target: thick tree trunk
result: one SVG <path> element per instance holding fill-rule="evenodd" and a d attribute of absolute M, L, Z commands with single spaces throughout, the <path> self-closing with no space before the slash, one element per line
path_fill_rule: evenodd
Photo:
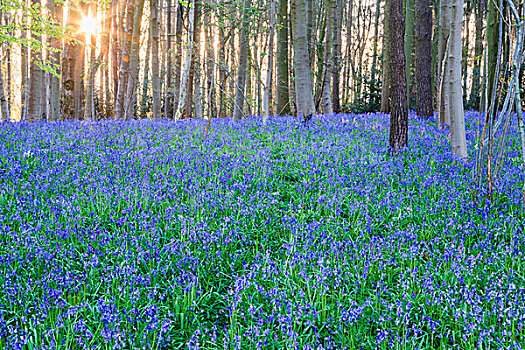
<path fill-rule="evenodd" d="M 144 0 L 135 0 L 135 5 L 133 19 L 133 28 L 131 46 L 131 51 L 129 67 L 129 75 L 127 85 L 124 118 L 129 119 L 134 118 L 136 97 L 140 64 L 140 42 L 141 27 L 144 5 Z"/>
<path fill-rule="evenodd" d="M 274 34 L 275 26 L 276 18 L 275 20 L 276 10 L 276 0 L 270 0 L 270 22 L 268 50 L 268 65 L 266 77 L 266 83 L 264 88 L 263 97 L 263 121 L 264 125 L 267 125 L 270 113 L 269 103 L 273 70 L 273 60 Z"/>
<path fill-rule="evenodd" d="M 70 26 L 74 35 L 72 41 L 66 41 L 63 55 L 62 70 L 62 76 L 61 111 L 62 119 L 73 119 L 80 116 L 80 112 L 82 108 L 83 84 L 82 78 L 84 71 L 84 55 L 85 51 L 84 46 L 84 34 L 80 32 L 80 25 L 82 20 L 83 12 L 82 4 L 76 2 L 69 7 L 69 16 L 66 21 L 66 25 Z"/>
<path fill-rule="evenodd" d="M 174 119 L 177 120 L 181 119 L 184 108 L 186 104 L 186 100 L 188 96 L 188 83 L 190 75 L 191 66 L 193 51 L 193 44 L 195 12 L 195 0 L 192 0 L 190 6 L 189 14 L 188 33 L 188 48 L 186 51 L 187 56 L 185 62 L 183 73 L 181 79 L 181 85 L 179 89 L 179 102 L 177 108 L 174 115 Z"/>
<path fill-rule="evenodd" d="M 408 110 L 407 97 L 406 74 L 405 70 L 406 64 L 404 53 L 404 27 L 403 0 L 390 0 L 389 7 L 389 27 L 391 63 L 392 70 L 391 73 L 392 84 L 391 89 L 391 97 L 390 138 L 390 147 L 392 152 L 396 153 L 408 145 Z"/>
<path fill-rule="evenodd" d="M 276 111 L 277 115 L 287 115 L 291 114 L 289 94 L 289 76 L 288 72 L 289 68 L 288 41 L 289 34 L 288 5 L 288 0 L 279 0 L 277 18 L 278 22 L 277 37 L 277 84 Z"/>
<path fill-rule="evenodd" d="M 307 35 L 307 7 L 306 0 L 295 0 L 295 16 L 293 16 L 294 53 L 295 83 L 295 87 L 297 106 L 297 116 L 306 121 L 312 117 L 316 112 L 313 94 L 313 87 L 309 61 L 309 57 Z"/>
<path fill-rule="evenodd" d="M 32 50 L 31 53 L 30 69 L 29 84 L 29 91 L 28 108 L 27 117 L 28 121 L 40 121 L 42 117 L 42 102 L 43 81 L 42 83 L 43 75 L 42 69 L 36 63 L 42 60 L 42 53 L 38 50 Z M 41 36 L 36 31 L 32 31 L 31 35 L 33 41 L 41 41 Z M 40 0 L 32 0 L 32 6 L 36 7 L 40 6 Z"/>
<path fill-rule="evenodd" d="M 324 114 L 329 115 L 333 114 L 332 100 L 331 95 L 331 76 L 332 50 L 333 43 L 332 39 L 334 0 L 327 0 L 326 19 L 326 25 L 324 55 L 323 71 L 322 86 L 322 90 L 323 110 Z"/>
<path fill-rule="evenodd" d="M 234 109 L 233 120 L 235 122 L 239 121 L 243 115 L 243 109 L 245 98 L 245 93 L 247 70 L 249 43 L 249 33 L 248 29 L 249 13 L 251 5 L 251 0 L 245 0 L 243 8 L 243 23 L 239 39 L 239 64 L 237 78 L 237 90 Z"/>
<path fill-rule="evenodd" d="M 432 0 L 418 0 L 416 3 L 416 37 L 418 38 L 416 46 L 416 70 L 417 92 L 417 112 L 420 117 L 429 118 L 433 116 L 432 85 L 432 31 L 433 27 L 432 4 Z"/>
<path fill-rule="evenodd" d="M 125 102 L 129 73 L 131 44 L 133 36 L 133 24 L 134 4 L 133 0 L 128 0 L 126 8 L 126 17 L 124 27 L 121 29 L 124 33 L 119 72 L 119 78 L 117 92 L 117 99 L 115 107 L 114 119 L 119 119 L 123 117 L 125 112 Z"/>
<path fill-rule="evenodd" d="M 440 124 L 445 124 L 450 128 L 452 149 L 457 156 L 463 159 L 467 158 L 463 104 L 463 100 L 461 76 L 462 48 L 462 35 L 463 4 L 461 0 L 445 0 L 441 3 L 440 50 L 439 58 L 440 66 L 439 111 L 439 117 Z"/>
<path fill-rule="evenodd" d="M 447 43 L 440 57 L 442 64 L 442 75 L 443 79 L 441 82 L 442 90 L 440 108 L 440 120 L 450 121 L 448 124 L 451 132 L 450 139 L 453 153 L 458 157 L 466 160 L 468 156 L 466 145 L 466 137 L 464 116 L 463 101 L 461 68 L 462 58 L 462 34 L 463 12 L 463 0 L 442 0 L 441 9 L 442 23 L 441 30 L 443 34 L 439 36 L 445 39 Z M 444 116 L 441 115 L 447 113 L 449 114 Z"/>
<path fill-rule="evenodd" d="M 389 14 L 390 0 L 385 0 L 385 14 L 384 23 L 383 46 L 383 51 L 382 74 L 382 83 L 381 100 L 380 111 L 383 113 L 390 113 L 390 108 L 391 104 L 390 102 L 392 81 L 391 80 L 391 68 L 390 37 Z"/>
<path fill-rule="evenodd" d="M 153 119 L 157 119 L 161 117 L 161 89 L 160 82 L 159 59 L 159 31 L 158 27 L 159 19 L 158 12 L 159 0 L 150 0 L 150 8 L 151 12 L 150 19 L 150 31 L 151 53 L 152 80 L 153 102 Z M 169 117 L 166 114 L 165 117 Z"/>

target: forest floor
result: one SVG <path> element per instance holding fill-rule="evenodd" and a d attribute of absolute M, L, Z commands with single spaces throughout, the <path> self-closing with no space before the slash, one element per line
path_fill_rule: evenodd
<path fill-rule="evenodd" d="M 395 158 L 388 155 L 388 116 L 379 114 L 320 117 L 306 127 L 290 118 L 272 119 L 266 128 L 255 117 L 232 126 L 228 120 L 213 120 L 209 136 L 204 140 L 204 121 L 75 122 L 40 124 L 1 123 L 0 128 L 0 348 L 16 349 L 145 349 L 474 349 L 517 348 L 525 343 L 525 240 L 521 190 L 525 176 L 519 163 L 516 136 L 512 136 L 494 202 L 476 202 L 473 188 L 477 114 L 467 113 L 470 161 L 462 164 L 451 155 L 446 133 L 433 123 L 410 116 L 409 149 Z"/>

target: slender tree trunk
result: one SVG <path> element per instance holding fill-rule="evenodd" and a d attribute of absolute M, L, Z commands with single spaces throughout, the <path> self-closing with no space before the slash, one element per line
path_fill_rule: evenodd
<path fill-rule="evenodd" d="M 144 63 L 145 67 L 144 68 L 144 76 L 142 84 L 141 110 L 141 117 L 142 119 L 146 118 L 149 109 L 148 104 L 148 93 L 150 77 L 150 66 L 152 46 L 152 37 L 151 32 L 152 28 L 153 12 L 156 12 L 157 17 L 154 19 L 158 21 L 158 7 L 154 9 L 150 7 L 150 21 L 149 33 L 146 51 L 146 57 Z M 151 4 L 151 0 L 150 1 L 150 6 L 155 4 Z"/>
<path fill-rule="evenodd" d="M 121 30 L 123 27 L 121 24 L 119 27 L 119 18 L 122 18 L 124 15 L 124 9 L 125 3 L 114 0 L 115 2 L 113 9 L 111 43 L 112 47 L 111 51 L 112 91 L 112 97 L 111 102 L 107 109 L 108 118 L 114 119 L 116 100 L 117 102 L 117 93 L 119 77 L 118 75 L 119 61 L 119 45 L 122 41 L 121 40 Z"/>
<path fill-rule="evenodd" d="M 200 38 L 201 28 L 201 20 L 200 22 L 202 8 L 198 5 L 196 10 L 198 14 L 196 18 L 196 27 L 195 32 L 198 36 L 194 36 L 194 56 L 192 67 L 194 78 L 194 93 L 193 100 L 195 107 L 195 117 L 199 119 L 203 119 L 202 87 L 201 70 L 201 42 Z"/>
<path fill-rule="evenodd" d="M 483 41 L 484 19 L 486 8 L 486 0 L 476 0 L 476 17 L 475 46 L 472 82 L 471 92 L 469 100 L 469 105 L 473 108 L 478 108 L 483 109 L 480 104 L 482 92 L 481 75 L 481 61 L 483 54 Z"/>
<path fill-rule="evenodd" d="M 181 119 L 184 107 L 185 107 L 188 94 L 188 90 L 187 90 L 190 73 L 193 51 L 193 44 L 195 12 L 195 0 L 192 0 L 190 4 L 189 16 L 188 31 L 188 48 L 186 51 L 186 59 L 183 72 L 181 79 L 181 85 L 179 91 L 179 101 L 177 109 L 174 116 L 174 119 L 177 120 Z"/>
<path fill-rule="evenodd" d="M 301 118 L 305 121 L 311 118 L 316 112 L 313 94 L 313 86 L 309 62 L 307 34 L 307 7 L 306 0 L 295 0 L 295 16 L 293 16 L 294 51 L 295 85 L 297 108 L 297 116 Z"/>
<path fill-rule="evenodd" d="M 29 91 L 29 68 L 30 50 L 28 47 L 22 46 L 21 49 L 21 108 L 22 108 L 20 116 L 21 120 L 27 120 L 27 114 Z M 29 35 L 29 30 L 25 29 L 30 27 L 30 18 L 21 18 L 24 28 L 21 30 L 22 38 L 23 39 L 27 40 Z M 24 4 L 28 5 L 28 1 L 24 0 Z"/>
<path fill-rule="evenodd" d="M 381 11 L 381 0 L 376 0 L 376 7 L 374 27 L 374 32 L 373 53 L 372 58 L 371 81 L 371 89 L 373 86 L 375 91 L 370 93 L 370 105 L 376 105 L 378 101 L 377 100 L 377 94 L 374 92 L 379 90 L 379 88 L 375 86 L 379 85 L 376 79 L 376 72 L 380 70 L 377 67 L 378 50 L 377 48 L 379 40 L 379 20 Z"/>
<path fill-rule="evenodd" d="M 6 93 L 4 82 L 3 73 L 0 65 L 0 122 L 5 121 L 3 120 L 10 121 L 10 113 L 9 102 Z M 2 10 L 0 7 L 0 27 L 4 26 L 3 25 L 2 20 L 4 19 L 4 15 Z M 6 55 L 9 60 L 10 52 L 6 50 Z M 5 17 L 5 25 L 8 25 L 7 17 Z"/>
<path fill-rule="evenodd" d="M 323 110 L 324 114 L 328 115 L 332 115 L 333 111 L 331 93 L 331 75 L 332 49 L 333 44 L 332 37 L 332 29 L 334 4 L 334 0 L 327 0 L 326 19 L 326 24 L 325 43 L 324 54 L 323 73 L 322 86 Z"/>
<path fill-rule="evenodd" d="M 274 34 L 276 18 L 276 0 L 270 0 L 270 24 L 268 50 L 268 67 L 266 77 L 266 83 L 264 88 L 263 97 L 263 121 L 264 125 L 267 125 L 269 117 L 270 111 L 269 104 L 271 84 L 273 72 L 273 60 Z"/>
<path fill-rule="evenodd" d="M 205 33 L 206 52 L 206 56 L 205 65 L 207 67 L 206 72 L 206 80 L 207 102 L 207 119 L 209 120 L 216 114 L 215 101 L 215 62 L 214 37 L 212 31 L 210 15 L 205 16 L 206 20 L 204 29 Z"/>
<path fill-rule="evenodd" d="M 40 121 L 42 117 L 42 101 L 43 81 L 42 83 L 43 75 L 42 69 L 36 63 L 42 60 L 42 53 L 37 50 L 31 50 L 31 57 L 30 67 L 29 86 L 28 113 L 27 118 L 30 121 Z M 31 35 L 33 41 L 41 41 L 41 36 L 36 31 L 32 31 Z M 32 0 L 32 6 L 36 7 L 40 6 L 40 0 Z"/>
<path fill-rule="evenodd" d="M 492 96 L 493 92 L 496 69 L 498 58 L 499 32 L 500 14 L 496 6 L 496 0 L 488 0 L 487 27 L 486 33 L 487 51 L 487 65 L 488 77 L 487 81 L 489 96 Z"/>
<path fill-rule="evenodd" d="M 136 89 L 138 84 L 138 80 L 140 64 L 140 40 L 142 16 L 143 16 L 144 0 L 136 0 L 135 5 L 133 19 L 133 28 L 131 46 L 131 51 L 129 67 L 129 73 L 126 96 L 124 118 L 126 119 L 130 119 L 134 117 L 136 97 Z"/>
<path fill-rule="evenodd" d="M 1 111 L 0 118 L 0 122 L 5 120 L 8 121 L 10 120 L 10 112 L 8 104 L 8 100 L 6 97 L 2 71 L 0 68 L 0 113 Z"/>
<path fill-rule="evenodd" d="M 416 3 L 416 37 L 418 38 L 416 46 L 416 70 L 417 92 L 417 111 L 418 115 L 425 118 L 429 118 L 433 116 L 432 85 L 432 32 L 433 26 L 432 19 L 432 0 L 418 0 Z"/>
<path fill-rule="evenodd" d="M 94 89 L 96 72 L 98 64 L 96 60 L 96 33 L 92 32 L 90 38 L 90 54 L 88 72 L 88 78 L 86 86 L 86 91 L 84 113 L 84 120 L 92 120 L 96 119 L 94 107 Z M 97 18 L 97 5 L 95 1 L 90 2 L 91 14 L 94 18 Z"/>
<path fill-rule="evenodd" d="M 415 24 L 415 0 L 405 0 L 405 6 L 406 14 L 404 44 L 406 67 L 407 93 L 407 99 L 408 109 L 412 108 L 412 96 L 413 88 L 412 75 L 413 61 L 412 57 L 413 51 L 414 34 Z"/>
<path fill-rule="evenodd" d="M 152 64 L 151 62 L 152 72 L 152 79 L 153 101 L 153 119 L 159 119 L 161 116 L 161 89 L 160 82 L 159 59 L 159 31 L 158 27 L 159 19 L 158 8 L 159 4 L 159 0 L 150 0 L 150 8 L 151 12 L 150 19 L 150 32 L 151 52 Z M 165 117 L 169 117 L 166 114 Z"/>
<path fill-rule="evenodd" d="M 406 64 L 404 53 L 404 27 L 403 0 L 390 0 L 389 7 L 389 27 L 390 43 L 391 65 L 392 69 L 391 76 L 392 81 L 391 94 L 390 140 L 390 147 L 392 152 L 396 153 L 408 145 L 408 110 L 407 97 L 406 74 L 405 70 Z"/>
<path fill-rule="evenodd" d="M 342 29 L 342 23 L 343 9 L 344 0 L 336 0 L 336 6 L 334 16 L 334 37 L 332 79 L 332 97 L 333 113 L 341 113 L 340 92 L 340 83 L 341 65 L 341 61 L 342 35 L 341 33 Z"/>
<path fill-rule="evenodd" d="M 465 23 L 463 27 L 462 40 L 462 82 L 463 99 L 464 103 L 467 103 L 467 94 L 468 90 L 467 81 L 469 74 L 468 70 L 469 66 L 468 61 L 469 56 L 470 34 L 470 23 L 471 5 L 471 1 L 466 1 L 466 11 L 464 19 Z"/>
<path fill-rule="evenodd" d="M 245 89 L 246 83 L 247 67 L 249 44 L 249 33 L 248 29 L 249 13 L 251 6 L 251 0 L 245 0 L 243 8 L 243 23 L 239 39 L 239 65 L 237 77 L 237 90 L 234 109 L 233 120 L 235 122 L 239 121 L 243 115 L 243 109 L 245 97 Z"/>
<path fill-rule="evenodd" d="M 289 94 L 289 73 L 288 75 L 289 64 L 288 45 L 289 47 L 288 36 L 289 29 L 288 22 L 288 0 L 279 0 L 277 18 L 278 22 L 277 37 L 277 94 L 276 99 L 277 103 L 276 110 L 277 115 L 287 115 L 291 114 Z"/>
<path fill-rule="evenodd" d="M 172 103 L 174 91 L 173 92 L 172 70 L 173 70 L 172 63 L 172 0 L 167 0 L 167 18 L 166 29 L 167 33 L 166 46 L 167 44 L 166 50 L 167 60 L 166 64 L 167 74 L 166 82 L 167 86 L 167 90 L 166 97 L 164 105 L 164 115 L 167 117 L 172 109 Z M 178 1 L 176 0 L 176 4 Z"/>
<path fill-rule="evenodd" d="M 8 47 L 7 49 L 6 47 L 7 63 L 7 90 L 4 92 L 7 94 L 8 108 L 9 111 L 12 111 L 12 75 L 12 51 L 10 47 Z M 4 14 L 5 24 L 10 24 L 11 20 L 8 13 L 6 11 Z"/>
<path fill-rule="evenodd" d="M 442 0 L 440 4 L 439 46 L 438 55 L 438 94 L 437 98 L 438 102 L 439 125 L 444 126 L 442 125 L 450 126 L 450 84 L 446 83 L 448 74 L 449 67 L 447 67 L 447 58 L 450 54 L 450 33 L 451 9 L 449 4 L 450 0 Z"/>
<path fill-rule="evenodd" d="M 173 109 L 171 113 L 174 116 L 178 107 L 180 91 L 181 83 L 181 77 L 182 55 L 182 42 L 183 10 L 183 6 L 179 0 L 176 3 L 177 8 L 176 12 L 176 16 L 175 41 L 176 43 L 173 68 L 174 72 L 173 91 Z M 164 117 L 170 117 L 170 112 Z"/>
<path fill-rule="evenodd" d="M 383 113 L 390 113 L 391 107 L 390 99 L 391 95 L 391 87 L 392 83 L 391 78 L 392 73 L 391 66 L 391 54 L 390 49 L 391 45 L 390 40 L 389 9 L 391 0 L 385 0 L 385 13 L 384 26 L 383 43 L 382 82 L 381 101 L 380 111 Z"/>
<path fill-rule="evenodd" d="M 184 118 L 192 118 L 194 110 L 195 102 L 196 84 L 196 76 L 198 67 L 198 63 L 200 60 L 200 53 L 198 50 L 198 44 L 200 40 L 200 3 L 196 0 L 195 5 L 193 36 L 193 42 L 191 48 L 193 52 L 192 57 L 189 76 L 188 81 L 187 96 L 186 103 L 184 111 Z"/>
<path fill-rule="evenodd" d="M 218 74 L 219 86 L 219 109 L 218 114 L 219 118 L 225 118 L 225 100 L 226 78 L 226 67 L 227 63 L 226 54 L 227 38 L 225 32 L 224 23 L 220 23 L 218 31 L 219 31 L 218 35 L 219 45 L 218 56 L 219 70 Z M 224 17 L 224 9 L 221 7 L 219 10 L 219 16 Z"/>

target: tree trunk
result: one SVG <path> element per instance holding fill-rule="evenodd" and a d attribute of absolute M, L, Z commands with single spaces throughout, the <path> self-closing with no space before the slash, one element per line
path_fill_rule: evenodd
<path fill-rule="evenodd" d="M 153 119 L 159 119 L 161 116 L 161 88 L 160 83 L 159 60 L 159 31 L 158 27 L 159 19 L 158 12 L 159 0 L 150 0 L 150 8 L 151 12 L 150 19 L 150 30 L 151 52 L 152 81 L 153 99 Z M 169 117 L 166 114 L 165 117 Z"/>
<path fill-rule="evenodd" d="M 164 107 L 164 115 L 168 116 L 173 107 L 171 107 L 174 93 L 173 88 L 172 73 L 173 69 L 172 64 L 172 0 L 167 0 L 167 18 L 166 29 L 167 33 L 166 46 L 166 56 L 167 54 L 166 63 L 167 75 L 166 79 L 167 89 L 166 97 Z M 176 4 L 178 1 L 176 0 Z"/>
<path fill-rule="evenodd" d="M 416 3 L 416 37 L 418 38 L 416 46 L 416 70 L 417 92 L 417 112 L 420 117 L 429 118 L 433 116 L 432 85 L 432 31 L 433 27 L 432 4 L 432 0 L 418 0 Z"/>
<path fill-rule="evenodd" d="M 66 42 L 63 55 L 62 72 L 62 80 L 61 111 L 62 119 L 73 119 L 80 116 L 80 112 L 82 108 L 83 83 L 82 79 L 84 71 L 84 34 L 79 32 L 83 14 L 82 4 L 75 2 L 69 9 L 69 16 L 65 23 L 72 28 L 73 36 L 73 40 Z"/>
<path fill-rule="evenodd" d="M 451 0 L 443 0 L 440 4 L 439 32 L 438 49 L 438 67 L 437 71 L 438 79 L 438 87 L 437 100 L 439 117 L 438 121 L 440 126 L 447 125 L 449 128 L 450 122 L 450 84 L 445 83 L 445 77 L 448 73 L 446 68 L 451 69 L 446 65 L 447 61 L 446 59 L 449 55 L 450 25 L 451 18 L 450 7 L 448 3 Z"/>
<path fill-rule="evenodd" d="M 390 43 L 391 65 L 392 69 L 391 74 L 392 83 L 391 90 L 391 97 L 390 138 L 389 140 L 391 151 L 396 153 L 408 145 L 408 110 L 407 97 L 406 74 L 405 70 L 406 64 L 404 53 L 404 27 L 403 0 L 390 0 L 389 9 L 389 27 Z"/>
<path fill-rule="evenodd" d="M 270 0 L 270 27 L 269 32 L 268 55 L 268 66 L 266 78 L 266 83 L 264 87 L 263 98 L 263 121 L 264 125 L 267 125 L 269 117 L 270 112 L 269 103 L 272 78 L 273 70 L 273 58 L 274 36 L 274 31 L 276 19 L 275 20 L 276 10 L 276 0 Z"/>
<path fill-rule="evenodd" d="M 133 19 L 133 28 L 131 46 L 131 52 L 129 66 L 129 75 L 128 79 L 126 97 L 124 117 L 126 120 L 134 117 L 136 97 L 136 91 L 139 73 L 140 63 L 140 40 L 142 16 L 143 16 L 144 0 L 136 0 L 135 5 Z"/>
<path fill-rule="evenodd" d="M 378 54 L 377 48 L 379 40 L 379 21 L 381 10 L 380 12 L 381 6 L 381 0 L 376 0 L 376 7 L 374 27 L 374 32 L 373 53 L 372 57 L 371 80 L 371 89 L 374 88 L 374 91 L 371 91 L 370 95 L 370 99 L 369 103 L 373 106 L 377 104 L 377 94 L 374 92 L 380 90 L 375 86 L 379 85 L 376 79 L 376 72 L 379 71 L 376 66 Z"/>
<path fill-rule="evenodd" d="M 6 97 L 4 85 L 3 78 L 2 70 L 0 68 L 0 118 L 0 122 L 6 120 L 4 121 L 9 121 L 10 119 L 10 114 L 9 110 L 8 101 Z"/>
<path fill-rule="evenodd" d="M 412 75 L 413 61 L 412 57 L 413 51 L 414 34 L 415 24 L 415 0 L 405 0 L 406 19 L 405 24 L 404 48 L 405 52 L 406 69 L 407 91 L 407 104 L 409 109 L 412 108 L 412 96 L 413 88 Z"/>
<path fill-rule="evenodd" d="M 219 43 L 218 58 L 219 70 L 218 74 L 219 86 L 219 109 L 218 114 L 219 118 L 224 118 L 225 114 L 225 100 L 226 78 L 226 64 L 227 66 L 226 52 L 227 38 L 225 32 L 225 23 L 220 23 L 218 30 L 219 31 L 218 36 Z M 219 16 L 224 18 L 224 9 L 222 6 L 219 10 Z"/>
<path fill-rule="evenodd" d="M 158 5 L 156 4 L 151 4 L 151 0 L 150 1 L 150 11 L 149 32 L 146 51 L 146 57 L 144 61 L 144 76 L 142 84 L 142 90 L 141 105 L 140 109 L 141 113 L 140 112 L 142 120 L 147 117 L 148 109 L 148 94 L 150 75 L 150 69 L 152 37 L 151 32 L 153 24 L 153 12 L 157 12 L 154 14 L 156 15 L 155 20 L 158 20 Z M 151 5 L 156 5 L 157 8 L 153 9 Z"/>
<path fill-rule="evenodd" d="M 486 35 L 487 49 L 487 77 L 488 77 L 487 81 L 489 96 L 493 96 L 494 83 L 498 58 L 499 32 L 500 14 L 496 6 L 495 1 L 497 0 L 488 0 L 487 26 Z M 490 101 L 485 102 L 490 104 Z"/>
<path fill-rule="evenodd" d="M 344 0 L 336 0 L 336 5 L 334 17 L 334 37 L 332 79 L 332 98 L 333 112 L 337 113 L 341 113 L 340 92 L 340 84 L 342 45 L 342 21 L 344 6 L 343 8 Z"/>
<path fill-rule="evenodd" d="M 391 68 L 390 36 L 389 15 L 390 0 L 385 0 L 385 13 L 384 24 L 383 45 L 382 80 L 381 102 L 380 109 L 381 113 L 390 113 L 390 107 L 391 87 L 392 83 L 391 78 L 392 73 Z"/>
<path fill-rule="evenodd" d="M 29 93 L 27 117 L 28 121 L 40 121 L 42 117 L 42 102 L 43 81 L 42 83 L 43 75 L 42 69 L 36 64 L 42 60 L 42 52 L 38 50 L 31 50 L 29 85 Z M 37 42 L 41 41 L 41 36 L 35 31 L 31 31 L 32 40 Z M 32 0 L 32 7 L 40 7 L 40 0 Z"/>
<path fill-rule="evenodd" d="M 96 33 L 92 32 L 90 38 L 90 54 L 88 72 L 88 78 L 86 86 L 86 91 L 84 113 L 84 120 L 92 120 L 96 119 L 94 107 L 94 89 L 96 72 L 98 64 L 96 60 Z M 92 18 L 97 18 L 97 5 L 95 1 L 90 2 L 91 14 Z"/>
<path fill-rule="evenodd" d="M 306 0 L 295 0 L 295 16 L 293 16 L 294 51 L 295 85 L 297 107 L 296 115 L 305 121 L 311 118 L 316 111 L 313 95 L 313 87 L 309 61 L 309 57 L 307 35 L 307 11 Z"/>
<path fill-rule="evenodd" d="M 125 43 L 123 43 L 122 48 L 121 59 L 119 71 L 119 76 L 117 98 L 115 108 L 114 119 L 119 119 L 123 117 L 125 112 L 125 106 L 124 108 L 129 73 L 131 44 L 133 36 L 133 24 L 134 4 L 133 0 L 128 0 L 126 10 L 126 18 L 123 30 Z"/>
<path fill-rule="evenodd" d="M 174 119 L 177 120 L 181 119 L 183 110 L 186 104 L 186 100 L 188 95 L 188 90 L 187 90 L 190 73 L 193 51 L 194 22 L 195 16 L 195 0 L 192 0 L 190 4 L 189 16 L 188 31 L 188 46 L 184 68 L 181 80 L 181 85 L 179 91 L 179 102 L 177 108 L 175 112 Z"/>
<path fill-rule="evenodd" d="M 451 132 L 450 139 L 453 153 L 460 158 L 466 160 L 468 156 L 466 145 L 466 137 L 464 116 L 461 71 L 462 65 L 462 34 L 463 12 L 463 0 L 442 0 L 441 7 L 441 16 L 442 22 L 440 39 L 446 40 L 446 44 L 441 52 L 440 59 L 442 63 L 442 80 L 440 84 L 442 87 L 442 93 L 440 96 L 440 120 L 450 121 L 448 123 Z"/>
<path fill-rule="evenodd" d="M 482 88 L 481 79 L 481 61 L 483 53 L 483 40 L 484 18 L 486 10 L 486 0 L 476 0 L 476 17 L 475 46 L 471 92 L 469 100 L 469 105 L 473 108 L 478 108 L 483 109 L 481 105 L 481 92 Z"/>
<path fill-rule="evenodd" d="M 182 51 L 182 37 L 183 15 L 183 6 L 180 1 L 177 1 L 176 19 L 175 36 L 176 47 L 175 50 L 173 69 L 174 70 L 173 93 L 173 109 L 170 113 L 174 116 L 178 107 L 180 91 L 181 81 Z M 171 116 L 169 112 L 165 117 L 167 118 Z"/>
<path fill-rule="evenodd" d="M 249 31 L 248 24 L 251 5 L 251 0 L 245 0 L 243 8 L 243 23 L 239 39 L 239 64 L 237 78 L 237 90 L 234 109 L 233 120 L 235 122 L 239 121 L 243 115 L 243 109 L 245 97 L 245 92 L 247 69 L 249 42 Z"/>
<path fill-rule="evenodd" d="M 279 0 L 277 18 L 278 22 L 277 37 L 277 85 L 276 108 L 276 115 L 287 115 L 291 114 L 289 94 L 289 76 L 288 71 L 289 67 L 288 42 L 288 35 L 289 31 L 288 20 L 288 0 Z"/>
<path fill-rule="evenodd" d="M 10 121 L 10 111 L 8 99 L 6 95 L 6 90 L 5 90 L 3 74 L 1 67 L 0 68 L 0 122 L 5 121 Z M 2 10 L 0 7 L 0 27 L 3 26 L 2 20 L 4 19 L 4 15 Z M 8 61 L 9 59 L 10 52 L 6 50 L 6 54 Z M 7 16 L 5 19 L 5 25 L 8 26 Z"/>
<path fill-rule="evenodd" d="M 324 58 L 323 68 L 322 89 L 323 109 L 324 115 L 332 115 L 333 111 L 331 93 L 331 74 L 332 48 L 332 28 L 333 18 L 334 0 L 327 0 L 326 19 L 326 28 L 325 37 Z"/>
<path fill-rule="evenodd" d="M 211 14 L 205 16 L 206 20 L 204 28 L 206 51 L 206 58 L 205 62 L 206 70 L 206 79 L 207 101 L 207 120 L 211 119 L 216 113 L 215 102 L 215 58 L 214 41 L 214 37 L 212 31 L 212 27 L 210 27 L 211 22 L 210 18 Z"/>

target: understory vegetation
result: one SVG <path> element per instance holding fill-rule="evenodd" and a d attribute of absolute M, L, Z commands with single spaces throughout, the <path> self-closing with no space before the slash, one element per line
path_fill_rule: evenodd
<path fill-rule="evenodd" d="M 0 123 L 0 348 L 22 349 L 509 349 L 525 343 L 524 217 L 520 190 L 525 179 L 523 166 L 519 165 L 517 135 L 511 136 L 502 172 L 491 201 L 473 187 L 478 113 L 466 113 L 469 162 L 462 162 L 451 155 L 447 133 L 432 122 L 409 115 L 409 148 L 394 158 L 388 153 L 389 119 L 385 114 L 342 115 L 314 118 L 307 126 L 292 118 L 274 118 L 265 127 L 259 118 L 249 118 L 233 125 L 226 119 L 213 120 L 209 134 L 204 139 L 204 120 L 22 123 Z"/>

